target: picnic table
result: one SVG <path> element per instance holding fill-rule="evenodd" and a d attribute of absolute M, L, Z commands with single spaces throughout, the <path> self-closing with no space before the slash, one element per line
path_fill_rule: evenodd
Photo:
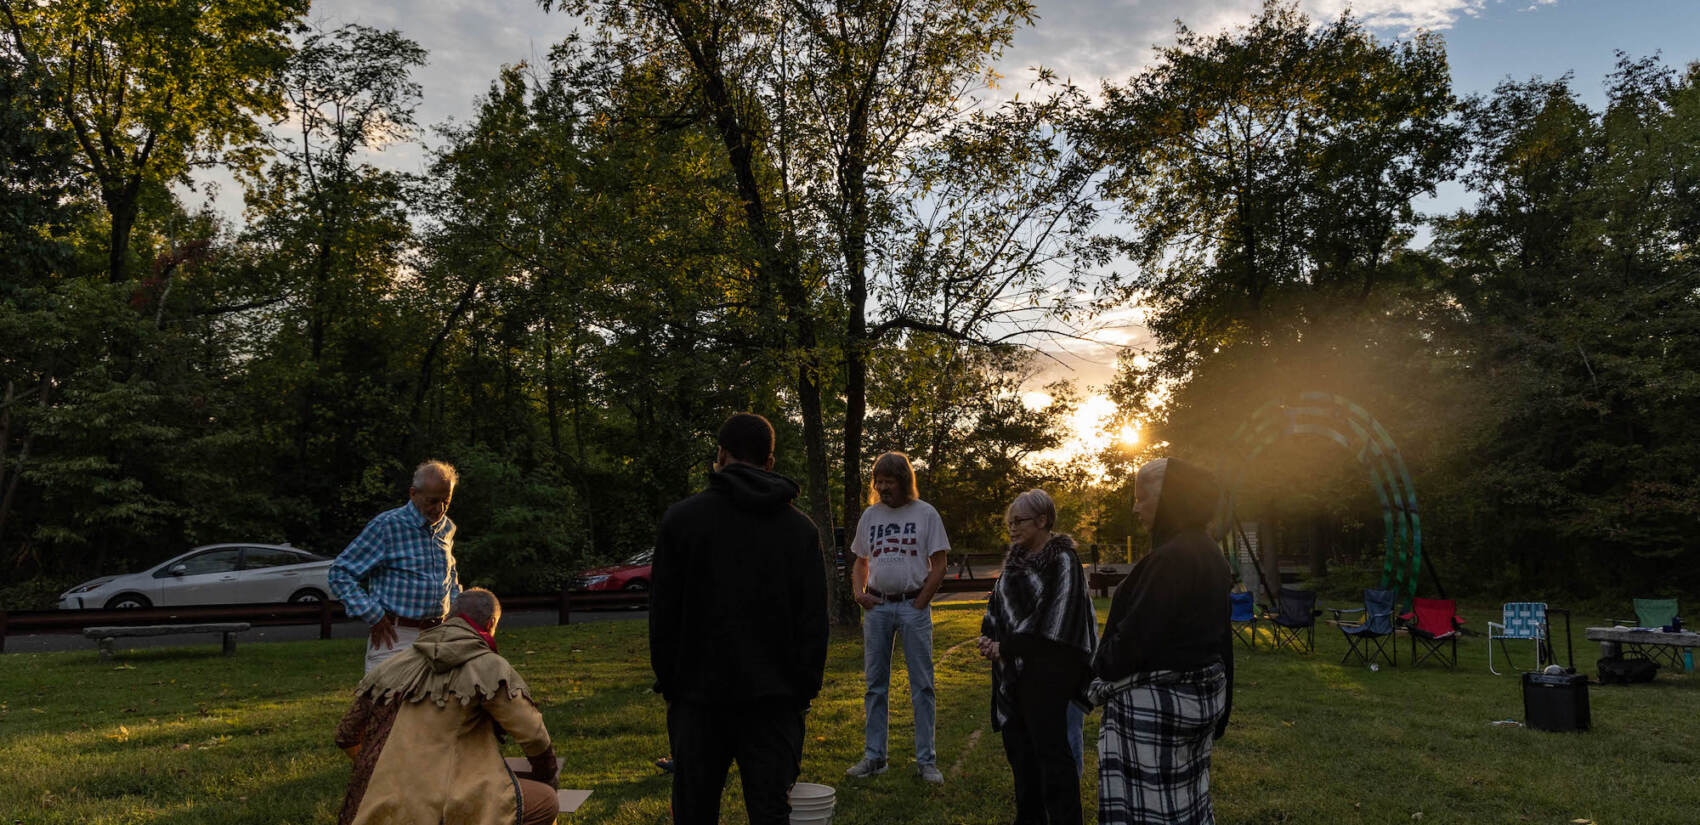
<path fill-rule="evenodd" d="M 1663 646 L 1677 648 L 1700 648 L 1700 633 L 1690 631 L 1670 632 L 1646 628 L 1590 627 L 1585 629 L 1585 638 L 1601 643 L 1601 658 L 1619 657 L 1622 645 Z"/>

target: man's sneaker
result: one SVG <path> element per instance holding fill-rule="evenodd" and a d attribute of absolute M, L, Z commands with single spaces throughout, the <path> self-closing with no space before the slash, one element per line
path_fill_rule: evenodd
<path fill-rule="evenodd" d="M 944 776 L 935 764 L 926 764 L 919 766 L 919 774 L 921 779 L 929 783 L 940 784 L 944 783 Z"/>
<path fill-rule="evenodd" d="M 886 761 L 882 759 L 874 759 L 864 758 L 847 770 L 846 775 L 856 778 L 869 778 L 883 773 L 887 767 Z"/>

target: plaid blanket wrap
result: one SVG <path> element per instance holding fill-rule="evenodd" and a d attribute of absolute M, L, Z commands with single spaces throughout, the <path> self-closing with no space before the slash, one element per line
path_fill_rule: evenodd
<path fill-rule="evenodd" d="M 1209 766 L 1214 725 L 1223 710 L 1226 687 L 1225 668 L 1219 663 L 1197 671 L 1157 671 L 1135 674 L 1128 686 L 1113 695 L 1105 708 L 1099 734 L 1100 825 L 1148 823 L 1167 825 L 1214 825 L 1209 786 Z"/>

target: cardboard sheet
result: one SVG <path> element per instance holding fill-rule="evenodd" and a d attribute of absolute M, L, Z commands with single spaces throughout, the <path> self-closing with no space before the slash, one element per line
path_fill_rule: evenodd
<path fill-rule="evenodd" d="M 574 813 L 588 798 L 593 791 L 587 790 L 563 789 L 557 790 L 559 813 Z M 529 761 L 521 757 L 507 757 L 506 762 L 510 770 L 521 778 L 529 778 L 530 765 Z M 561 764 L 558 759 L 557 765 Z"/>

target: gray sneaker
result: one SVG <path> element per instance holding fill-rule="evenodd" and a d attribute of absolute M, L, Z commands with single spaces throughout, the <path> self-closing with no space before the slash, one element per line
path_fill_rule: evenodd
<path fill-rule="evenodd" d="M 934 784 L 943 784 L 944 777 L 941 771 L 933 764 L 919 765 L 919 776 L 923 781 Z"/>
<path fill-rule="evenodd" d="M 882 759 L 874 759 L 864 758 L 846 770 L 846 775 L 855 778 L 870 778 L 884 772 L 887 767 L 886 761 Z"/>

